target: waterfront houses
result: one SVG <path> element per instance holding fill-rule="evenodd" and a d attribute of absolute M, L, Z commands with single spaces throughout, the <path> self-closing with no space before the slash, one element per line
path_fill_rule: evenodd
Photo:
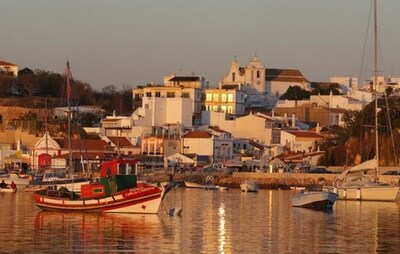
<path fill-rule="evenodd" d="M 109 115 L 102 118 L 99 125 L 85 128 L 86 133 L 92 137 L 87 140 L 76 135 L 72 142 L 73 163 L 79 171 L 90 167 L 95 168 L 100 161 L 116 156 L 126 156 L 140 158 L 144 167 L 151 168 L 167 167 L 179 163 L 186 166 L 235 164 L 267 169 L 276 156 L 291 155 L 288 160 L 283 157 L 281 161 L 295 160 L 304 161 L 305 157 L 300 155 L 308 154 L 311 163 L 317 163 L 317 157 L 322 154 L 319 144 L 325 139 L 318 130 L 326 126 L 342 125 L 342 116 L 348 110 L 360 110 L 372 100 L 371 84 L 367 84 L 359 89 L 356 78 L 334 77 L 328 82 L 311 82 L 297 69 L 265 67 L 255 54 L 247 66 L 241 66 L 235 57 L 219 84 L 211 86 L 204 76 L 192 75 L 165 75 L 162 84 L 148 84 L 132 88 L 132 98 L 133 106 L 131 115 Z M 42 167 L 65 167 L 69 159 L 65 129 L 45 132 L 39 129 L 37 122 L 45 118 L 65 118 L 65 108 L 39 109 L 0 106 L 1 123 L 0 127 L 2 131 L 16 131 L 34 133 L 29 141 L 24 135 L 19 140 L 14 134 L 14 139 L 0 139 L 1 149 L 13 152 L 0 152 L 1 159 L 15 153 L 18 141 L 22 151 L 30 156 L 29 166 L 34 169 Z M 309 91 L 315 86 L 332 86 L 337 86 L 343 95 L 312 95 L 306 100 L 279 100 L 289 87 L 296 86 Z M 394 78 L 379 78 L 381 89 L 390 87 L 395 91 L 398 87 L 398 80 Z M 38 120 L 34 123 L 16 116 L 31 113 L 38 115 Z M 84 112 L 98 115 L 105 113 L 98 107 L 86 106 Z M 8 72 L 14 72 L 18 66 L 9 65 Z M 83 111 L 73 107 L 76 115 Z"/>

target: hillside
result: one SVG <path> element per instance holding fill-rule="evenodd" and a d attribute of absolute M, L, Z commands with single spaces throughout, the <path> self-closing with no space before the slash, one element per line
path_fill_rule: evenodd
<path fill-rule="evenodd" d="M 45 108 L 45 97 L 33 97 L 25 96 L 27 97 L 7 98 L 0 98 L 0 106 L 10 106 L 16 107 L 37 108 Z M 50 108 L 63 106 L 62 101 L 63 103 L 63 100 L 58 98 L 47 98 L 47 107 Z"/>

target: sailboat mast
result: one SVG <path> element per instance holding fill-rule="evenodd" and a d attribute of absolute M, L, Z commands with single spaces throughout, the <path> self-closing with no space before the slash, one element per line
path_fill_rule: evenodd
<path fill-rule="evenodd" d="M 66 79 L 67 99 L 67 104 L 68 110 L 67 114 L 68 120 L 68 137 L 69 155 L 69 159 L 68 166 L 72 166 L 72 155 L 71 138 L 72 134 L 71 127 L 71 116 L 72 118 L 71 109 L 71 105 L 70 100 L 71 94 L 70 75 L 71 77 L 69 61 L 67 59 L 66 68 L 66 72 L 65 70 L 66 75 Z"/>
<path fill-rule="evenodd" d="M 375 150 L 377 163 L 376 170 L 375 175 L 376 173 L 376 179 L 378 178 L 379 170 L 379 148 L 378 119 L 378 72 L 378 64 L 377 43 L 378 43 L 377 36 L 378 31 L 377 18 L 377 2 L 378 1 L 374 0 L 374 73 L 375 95 Z"/>

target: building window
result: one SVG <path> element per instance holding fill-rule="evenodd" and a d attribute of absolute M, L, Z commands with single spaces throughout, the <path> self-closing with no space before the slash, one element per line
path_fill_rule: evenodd
<path fill-rule="evenodd" d="M 190 97 L 189 93 L 185 92 L 186 93 L 182 93 L 181 96 L 183 98 L 190 98 Z"/>
<path fill-rule="evenodd" d="M 227 108 L 227 106 L 223 105 L 221 107 L 221 111 L 224 112 L 226 112 Z"/>
<path fill-rule="evenodd" d="M 212 94 L 211 93 L 207 93 L 206 96 L 206 101 L 212 101 Z"/>
<path fill-rule="evenodd" d="M 173 92 L 167 92 L 167 97 L 170 98 L 174 98 L 175 97 L 175 93 Z"/>
<path fill-rule="evenodd" d="M 228 94 L 228 102 L 233 102 L 233 94 Z"/>
<path fill-rule="evenodd" d="M 218 110 L 218 106 L 217 105 L 213 105 L 212 107 L 212 111 L 213 111 L 217 112 Z"/>
<path fill-rule="evenodd" d="M 226 102 L 227 100 L 227 94 L 221 94 L 221 100 L 222 102 Z"/>
<path fill-rule="evenodd" d="M 146 92 L 146 97 L 152 97 L 152 96 L 151 92 Z"/>
<path fill-rule="evenodd" d="M 233 114 L 233 106 L 229 106 L 228 105 L 227 110 L 226 112 L 230 114 Z"/>
<path fill-rule="evenodd" d="M 232 81 L 235 82 L 235 74 L 237 73 L 233 72 L 232 75 Z"/>
<path fill-rule="evenodd" d="M 214 102 L 218 102 L 219 100 L 219 94 L 213 94 L 213 100 Z"/>
<path fill-rule="evenodd" d="M 260 78 L 260 72 L 261 71 L 257 70 L 256 75 L 257 78 Z"/>
<path fill-rule="evenodd" d="M 155 97 L 161 97 L 161 93 L 159 92 L 155 92 Z"/>

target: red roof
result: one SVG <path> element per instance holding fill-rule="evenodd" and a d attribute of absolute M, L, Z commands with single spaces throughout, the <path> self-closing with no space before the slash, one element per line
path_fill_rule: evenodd
<path fill-rule="evenodd" d="M 134 147 L 130 141 L 125 137 L 119 137 L 113 136 L 115 137 L 106 137 L 115 145 L 121 147 Z"/>
<path fill-rule="evenodd" d="M 299 70 L 293 69 L 266 69 L 266 81 L 272 81 L 291 82 L 309 82 L 303 75 Z"/>
<path fill-rule="evenodd" d="M 73 139 L 72 141 L 71 139 L 71 144 L 72 150 L 93 151 L 103 151 L 112 150 L 112 149 L 106 141 L 102 140 L 85 140 L 81 139 L 77 140 L 78 139 Z M 62 139 L 64 140 L 57 140 L 57 141 L 62 149 L 69 149 L 69 144 L 67 139 Z"/>
<path fill-rule="evenodd" d="M 17 65 L 12 63 L 0 60 L 0 65 L 6 65 L 13 66 L 17 66 Z"/>
<path fill-rule="evenodd" d="M 107 122 L 117 122 L 123 119 L 124 118 L 106 118 L 101 121 L 102 123 Z"/>
<path fill-rule="evenodd" d="M 212 137 L 213 136 L 209 133 L 205 131 L 191 131 L 193 132 L 189 132 L 183 137 L 186 138 L 206 138 L 208 139 Z"/>
<path fill-rule="evenodd" d="M 298 130 L 291 131 L 287 130 L 286 132 L 291 134 L 297 137 L 312 138 L 323 138 L 323 136 L 315 132 L 309 131 L 296 131 Z"/>

